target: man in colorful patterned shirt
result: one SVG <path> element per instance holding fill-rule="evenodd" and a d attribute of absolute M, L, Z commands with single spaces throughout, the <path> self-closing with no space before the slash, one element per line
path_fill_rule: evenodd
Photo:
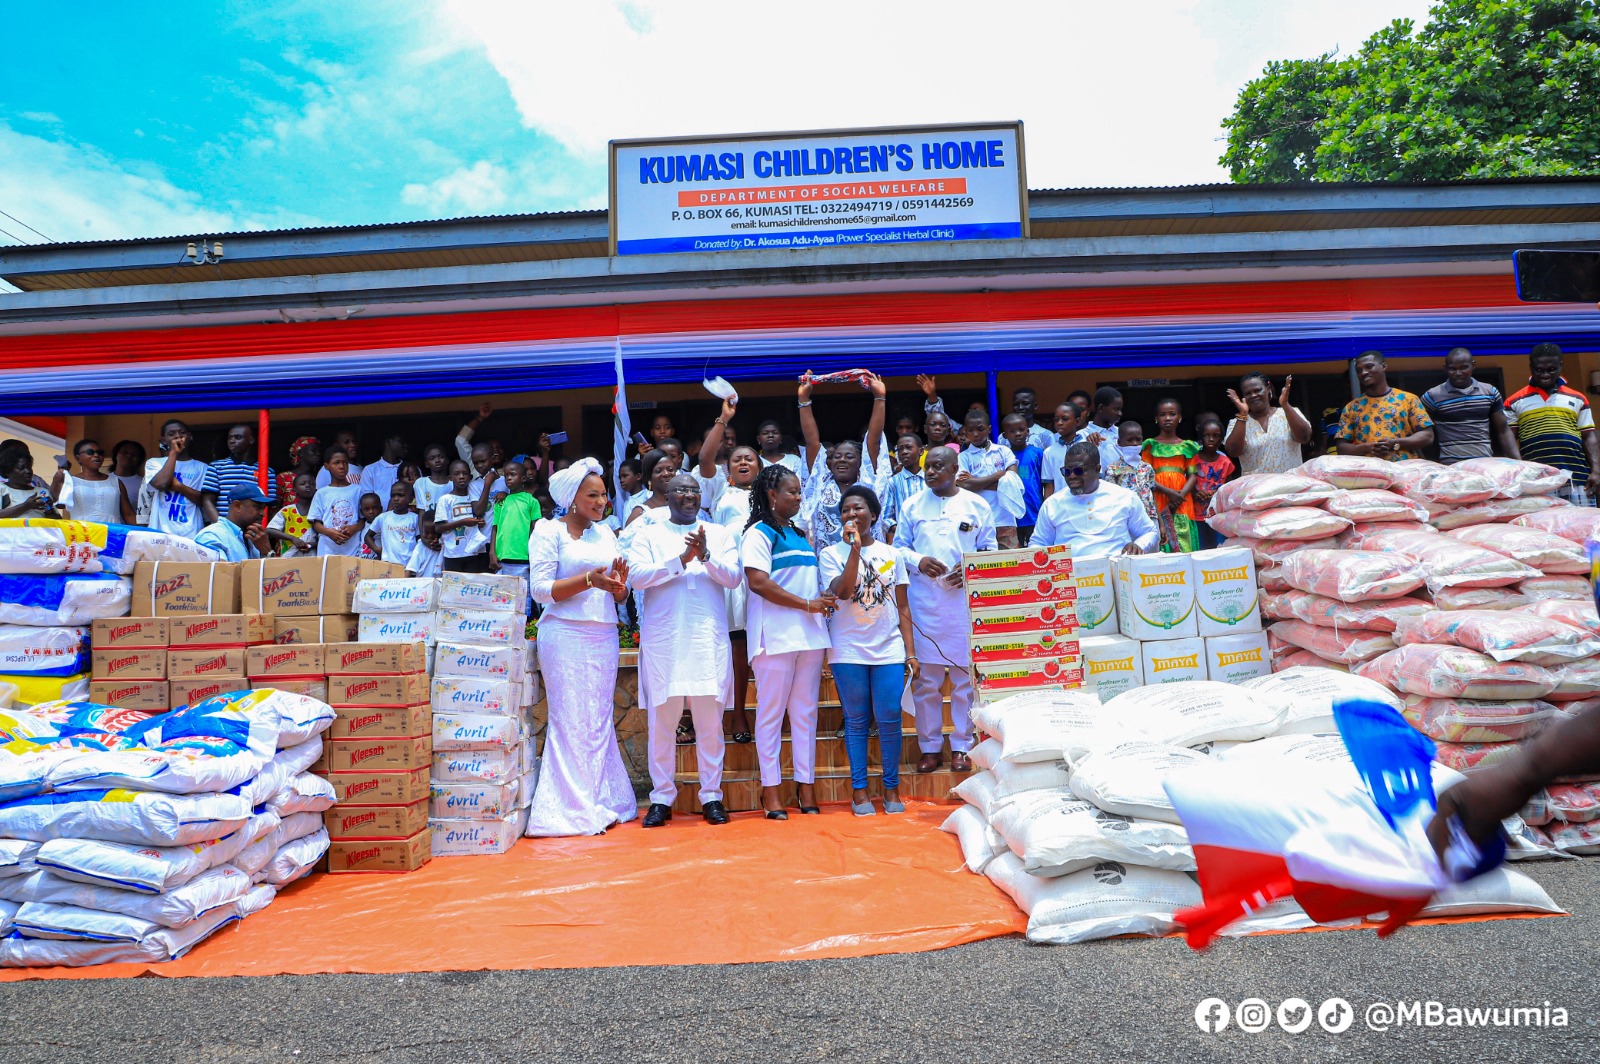
<path fill-rule="evenodd" d="M 1529 384 L 1506 399 L 1506 418 L 1515 433 L 1523 460 L 1548 464 L 1572 473 L 1574 485 L 1586 483 L 1590 494 L 1600 491 L 1600 443 L 1597 439 L 1593 414 L 1589 402 L 1582 393 L 1568 386 L 1562 376 L 1562 351 L 1554 343 L 1542 343 L 1533 347 L 1529 361 L 1530 373 Z"/>
<path fill-rule="evenodd" d="M 1435 440 L 1432 423 L 1417 396 L 1392 387 L 1387 382 L 1385 358 L 1379 351 L 1366 351 L 1357 357 L 1354 366 L 1363 394 L 1346 405 L 1340 417 L 1336 440 L 1338 454 L 1378 457 L 1390 460 L 1416 459 Z"/>

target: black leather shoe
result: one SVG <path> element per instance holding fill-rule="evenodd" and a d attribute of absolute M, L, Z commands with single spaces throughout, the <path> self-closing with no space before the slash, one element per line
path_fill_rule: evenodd
<path fill-rule="evenodd" d="M 713 801 L 705 804 L 701 814 L 709 824 L 717 825 L 728 824 L 730 817 L 722 801 Z"/>
<path fill-rule="evenodd" d="M 672 819 L 672 810 L 668 805 L 653 803 L 649 807 L 642 823 L 642 827 L 649 828 L 662 826 Z"/>

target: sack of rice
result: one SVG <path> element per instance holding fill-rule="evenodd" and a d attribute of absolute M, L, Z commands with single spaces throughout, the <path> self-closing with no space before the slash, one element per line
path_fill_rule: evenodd
<path fill-rule="evenodd" d="M 1600 652 L 1600 644 L 1578 628 L 1521 611 L 1484 611 L 1467 610 L 1452 612 L 1437 611 L 1401 621 L 1394 637 L 1400 645 L 1423 644 L 1449 644 L 1477 650 L 1498 661 L 1518 661 L 1541 665 L 1553 665 L 1588 657 Z"/>
<path fill-rule="evenodd" d="M 1287 670 L 1310 667 L 1348 673 L 1350 666 L 1324 659 L 1310 651 L 1284 644 L 1283 649 L 1272 652 L 1274 673 L 1281 673 Z"/>
<path fill-rule="evenodd" d="M 1550 807 L 1547 790 L 1542 789 L 1531 797 L 1518 812 L 1517 817 L 1526 823 L 1535 826 L 1542 826 L 1557 818 Z"/>
<path fill-rule="evenodd" d="M 1290 590 L 1289 586 L 1282 576 L 1281 568 L 1277 566 L 1269 566 L 1258 569 L 1257 574 L 1258 587 L 1262 591 L 1275 593 Z"/>
<path fill-rule="evenodd" d="M 1567 624 L 1583 630 L 1593 637 L 1600 638 L 1600 613 L 1592 600 L 1549 599 L 1530 603 L 1522 607 L 1522 612 Z"/>
<path fill-rule="evenodd" d="M 1587 574 L 1589 566 L 1583 547 L 1556 535 L 1535 529 L 1490 525 L 1474 525 L 1445 532 L 1447 536 L 1461 542 L 1498 553 L 1547 574 Z"/>
<path fill-rule="evenodd" d="M 1325 539 L 1309 541 L 1299 540 L 1262 540 L 1249 537 L 1236 537 L 1229 540 L 1229 547 L 1247 547 L 1251 549 L 1256 566 L 1276 566 L 1286 556 L 1297 551 L 1311 549 L 1336 549 L 1339 545 L 1338 537 L 1329 537 Z"/>
<path fill-rule="evenodd" d="M 1292 473 L 1282 474 L 1249 474 L 1222 485 L 1212 497 L 1209 513 L 1216 514 L 1232 511 L 1261 511 L 1290 506 L 1318 506 L 1337 494 L 1338 489 L 1322 481 Z"/>
<path fill-rule="evenodd" d="M 1566 500 L 1551 496 L 1526 496 L 1512 499 L 1496 499 L 1434 514 L 1431 518 L 1431 524 L 1442 531 L 1476 525 L 1513 523 L 1517 519 L 1527 515 L 1542 513 L 1560 507 L 1571 507 Z"/>
<path fill-rule="evenodd" d="M 1032 791 L 1055 790 L 1065 790 L 1069 785 L 1070 767 L 1065 760 L 1046 762 L 1032 762 L 1020 764 L 1001 762 L 992 769 L 993 788 L 989 819 L 1001 807 L 1018 796 Z"/>
<path fill-rule="evenodd" d="M 1108 717 L 1121 721 L 1153 741 L 1181 747 L 1191 747 L 1204 742 L 1222 740 L 1244 741 L 1272 734 L 1279 725 L 1278 710 L 1251 695 L 1246 686 L 1208 680 L 1198 680 L 1138 688 L 1119 695 L 1104 704 Z"/>
<path fill-rule="evenodd" d="M 1600 532 L 1600 510 L 1592 507 L 1569 506 L 1554 508 L 1535 513 L 1517 517 L 1509 522 L 1514 526 L 1532 528 L 1552 533 L 1581 544 Z"/>
<path fill-rule="evenodd" d="M 1363 700 L 1386 704 L 1398 710 L 1403 704 L 1400 698 L 1380 683 L 1330 668 L 1291 666 L 1270 676 L 1248 681 L 1241 685 L 1280 715 L 1280 725 L 1273 734 L 1278 736 L 1335 731 L 1333 706 L 1340 701 Z"/>
<path fill-rule="evenodd" d="M 1497 486 L 1497 497 L 1504 498 L 1550 495 L 1562 489 L 1571 480 L 1571 474 L 1558 468 L 1540 463 L 1501 457 L 1488 457 L 1467 460 L 1454 464 L 1453 469 L 1487 477 Z"/>
<path fill-rule="evenodd" d="M 1178 871 L 1195 871 L 1196 864 L 1185 833 L 1178 824 L 1132 818 L 1107 811 L 1072 796 L 1044 792 L 1010 804 L 997 815 L 994 826 L 1010 851 L 1023 859 L 1025 871 L 1037 876 L 1063 876 L 1108 861 Z"/>
<path fill-rule="evenodd" d="M 1427 522 L 1430 516 L 1426 507 L 1392 491 L 1375 489 L 1362 489 L 1353 491 L 1341 491 L 1325 503 L 1324 507 L 1328 512 L 1355 522 Z"/>
<path fill-rule="evenodd" d="M 1428 698 L 1413 696 L 1408 698 L 1401 714 L 1419 731 L 1436 740 L 1455 743 L 1514 742 L 1537 732 L 1557 712 L 1550 703 L 1534 700 L 1484 702 L 1460 699 Z"/>
<path fill-rule="evenodd" d="M 1316 626 L 1302 621 L 1276 621 L 1268 630 L 1283 641 L 1310 651 L 1325 659 L 1350 665 L 1370 660 L 1395 648 L 1396 641 L 1391 633 L 1386 632 Z"/>
<path fill-rule="evenodd" d="M 1006 844 L 1003 838 L 989 826 L 978 809 L 972 805 L 962 805 L 951 813 L 941 825 L 941 830 L 956 836 L 961 846 L 965 867 L 974 874 L 981 874 L 993 858 L 1006 851 Z"/>
<path fill-rule="evenodd" d="M 1393 463 L 1380 459 L 1362 456 L 1320 455 L 1304 463 L 1297 471 L 1301 475 L 1322 481 L 1346 490 L 1386 490 L 1393 482 Z"/>
<path fill-rule="evenodd" d="M 1174 912 L 1201 904 L 1201 888 L 1186 874 L 1169 870 L 1145 868 L 1110 861 L 1061 877 L 1039 877 L 1025 872 L 1021 859 L 1007 852 L 991 862 L 985 874 L 1028 915 L 1027 940 L 1039 944 L 1070 944 L 1130 934 L 1160 937 L 1175 930 Z"/>
<path fill-rule="evenodd" d="M 1477 651 L 1452 645 L 1415 644 L 1400 647 L 1354 668 L 1358 674 L 1381 684 L 1393 691 L 1412 695 L 1461 698 L 1485 701 L 1539 699 L 1556 691 L 1558 677 L 1543 667 L 1513 662 L 1500 663 Z"/>
<path fill-rule="evenodd" d="M 1555 684 L 1545 697 L 1552 701 L 1565 703 L 1593 698 L 1600 694 L 1600 659 L 1582 659 L 1549 667 L 1547 671 Z"/>
<path fill-rule="evenodd" d="M 1447 887 L 1437 893 L 1419 915 L 1426 917 L 1461 916 L 1516 912 L 1560 914 L 1564 912 L 1538 883 L 1520 872 L 1501 866 L 1465 882 Z"/>
<path fill-rule="evenodd" d="M 1262 596 L 1262 612 L 1269 620 L 1300 620 L 1320 627 L 1356 629 L 1383 632 L 1393 632 L 1401 618 L 1423 615 L 1435 611 L 1435 604 L 1413 596 L 1358 602 L 1345 602 L 1295 589 L 1281 594 Z"/>
<path fill-rule="evenodd" d="M 1001 701 L 1008 711 L 1003 715 L 1001 761 L 1016 764 L 1045 761 L 1074 760 L 1094 746 L 1107 744 L 1125 729 L 1092 693 L 1074 690 L 1022 693 Z M 1023 700 L 1024 705 L 1012 707 L 1010 703 Z"/>
<path fill-rule="evenodd" d="M 1363 550 L 1374 549 L 1368 544 L 1373 535 L 1397 532 L 1410 532 L 1433 535 L 1438 531 L 1433 525 L 1416 522 L 1359 522 L 1350 529 L 1336 538 L 1338 549 L 1355 550 Z"/>
<path fill-rule="evenodd" d="M 1588 856 L 1600 854 L 1600 827 L 1582 823 L 1560 822 L 1551 822 L 1548 833 L 1552 845 L 1561 853 L 1578 856 Z"/>
<path fill-rule="evenodd" d="M 1283 508 L 1264 511 L 1232 511 L 1214 514 L 1206 520 L 1211 528 L 1230 540 L 1241 536 L 1257 539 L 1316 540 L 1338 535 L 1351 527 L 1351 522 L 1321 509 L 1303 506 L 1289 506 Z"/>
<path fill-rule="evenodd" d="M 1069 787 L 1075 795 L 1101 809 L 1130 817 L 1180 824 L 1180 819 L 1162 785 L 1170 773 L 1206 763 L 1206 754 L 1176 746 L 1135 740 L 1091 752 L 1072 770 Z"/>
<path fill-rule="evenodd" d="M 1440 589 L 1432 593 L 1433 605 L 1440 610 L 1508 610 L 1524 608 L 1532 601 L 1514 587 L 1492 587 L 1486 588 L 1454 587 Z"/>
<path fill-rule="evenodd" d="M 986 824 L 996 804 L 994 775 L 990 769 L 973 773 L 954 787 L 950 793 L 977 809 Z"/>
<path fill-rule="evenodd" d="M 1427 585 L 1431 591 L 1458 586 L 1488 587 L 1510 585 L 1538 575 L 1537 570 L 1490 551 L 1463 543 L 1444 535 L 1397 531 L 1375 531 L 1364 537 L 1362 550 L 1403 552 L 1417 559 Z"/>
<path fill-rule="evenodd" d="M 1392 489 L 1426 506 L 1432 514 L 1495 498 L 1499 490 L 1495 482 L 1481 475 L 1465 472 L 1458 472 L 1459 466 L 1453 467 L 1423 460 L 1411 460 L 1394 464 Z"/>
<path fill-rule="evenodd" d="M 1593 590 L 1588 580 L 1580 576 L 1562 574 L 1530 577 L 1516 584 L 1516 589 L 1531 602 L 1551 600 L 1593 601 Z"/>
<path fill-rule="evenodd" d="M 1515 743 L 1456 743 L 1435 741 L 1435 762 L 1458 773 L 1468 773 L 1480 767 L 1487 767 L 1511 756 L 1521 747 Z"/>
<path fill-rule="evenodd" d="M 1287 555 L 1281 562 L 1283 578 L 1295 589 L 1348 603 L 1401 597 L 1423 585 L 1423 574 L 1415 557 L 1401 552 L 1385 553 L 1357 550 L 1307 550 Z"/>
<path fill-rule="evenodd" d="M 1592 784 L 1550 784 L 1545 792 L 1548 809 L 1553 819 L 1574 823 L 1586 823 L 1600 818 L 1600 789 Z"/>

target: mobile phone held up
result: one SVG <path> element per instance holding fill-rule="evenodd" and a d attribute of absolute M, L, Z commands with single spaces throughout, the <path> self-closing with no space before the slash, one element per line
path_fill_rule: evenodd
<path fill-rule="evenodd" d="M 639 431 L 635 431 L 632 435 L 631 439 L 636 445 L 643 446 L 647 446 L 649 442 L 643 433 Z"/>
<path fill-rule="evenodd" d="M 548 434 L 549 443 L 553 446 L 568 442 L 569 436 L 567 432 L 563 431 L 559 431 Z"/>
<path fill-rule="evenodd" d="M 1565 251 L 1524 249 L 1513 252 L 1513 267 L 1519 301 L 1531 302 L 1600 303 L 1600 251 Z"/>

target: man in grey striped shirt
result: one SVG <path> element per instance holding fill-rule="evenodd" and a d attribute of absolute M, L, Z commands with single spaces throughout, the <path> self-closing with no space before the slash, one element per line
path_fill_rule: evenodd
<path fill-rule="evenodd" d="M 1450 464 L 1469 459 L 1493 456 L 1491 440 L 1498 443 L 1502 457 L 1520 457 L 1517 441 L 1505 415 L 1503 396 L 1496 387 L 1474 378 L 1474 358 L 1468 349 L 1458 346 L 1447 353 L 1445 360 L 1446 382 L 1430 389 L 1421 396 L 1422 405 L 1432 419 L 1441 463 Z"/>

